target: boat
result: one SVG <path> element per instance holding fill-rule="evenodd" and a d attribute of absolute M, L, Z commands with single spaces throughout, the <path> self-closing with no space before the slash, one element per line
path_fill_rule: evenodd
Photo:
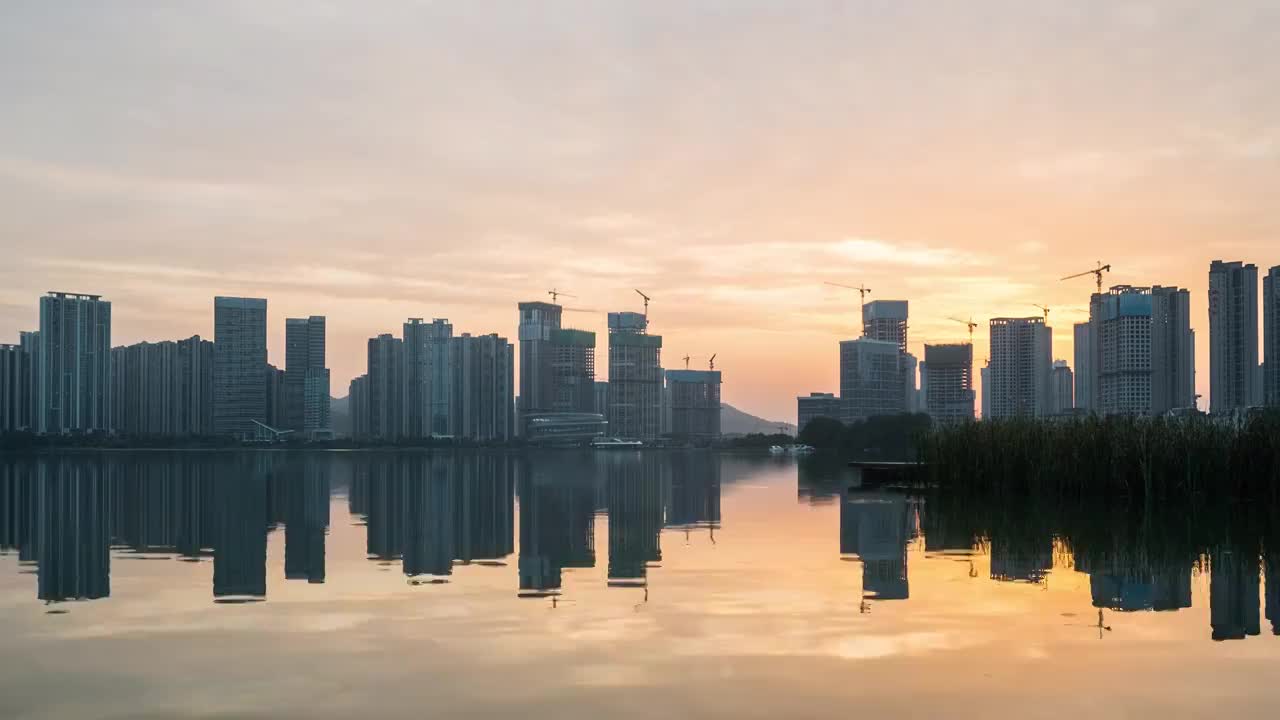
<path fill-rule="evenodd" d="M 776 445 L 770 447 L 769 451 L 771 455 L 779 456 L 784 455 L 806 455 L 815 452 L 814 447 L 802 444 L 793 444 L 784 446 Z"/>
<path fill-rule="evenodd" d="M 591 444 L 593 449 L 611 450 L 624 449 L 632 450 L 642 448 L 645 444 L 639 440 L 628 440 L 617 438 L 605 438 L 604 437 L 594 439 Z"/>

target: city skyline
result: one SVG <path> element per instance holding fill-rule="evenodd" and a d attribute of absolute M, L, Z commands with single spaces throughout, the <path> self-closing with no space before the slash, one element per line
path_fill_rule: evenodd
<path fill-rule="evenodd" d="M 669 356 L 716 354 L 733 377 L 724 400 L 766 417 L 790 417 L 796 394 L 838 389 L 830 338 L 852 339 L 859 330 L 857 294 L 821 285 L 824 280 L 875 288 L 869 299 L 910 299 L 914 321 L 909 352 L 922 358 L 924 345 L 964 341 L 964 329 L 946 318 L 1034 315 L 1033 303 L 1049 305 L 1058 357 L 1071 359 L 1071 324 L 1086 319 L 1090 280 L 1057 281 L 1100 260 L 1114 265 L 1106 283 L 1186 287 L 1192 295 L 1197 368 L 1209 367 L 1205 268 L 1212 259 L 1240 259 L 1267 268 L 1280 230 L 1271 197 L 1280 180 L 1280 103 L 1267 57 L 1276 20 L 1269 4 L 1047 7 L 1012 2 L 870 5 L 784 13 L 744 2 L 730 12 L 694 2 L 671 8 L 599 3 L 553 8 L 435 9 L 388 1 L 375 13 L 292 4 L 207 4 L 176 13 L 74 4 L 16 6 L 0 30 L 0 83 L 12 101 L 0 120 L 0 189 L 10 201 L 0 223 L 0 331 L 9 343 L 37 324 L 29 299 L 52 287 L 101 292 L 114 301 L 115 344 L 213 334 L 206 299 L 216 294 L 271 298 L 270 357 L 283 358 L 284 317 L 328 316 L 334 389 L 361 373 L 364 339 L 411 316 L 437 317 L 510 335 L 509 306 L 560 286 L 603 311 L 640 309 L 632 288 L 646 289 Z M 932 54 L 883 40 L 901 31 Z M 1196 392 L 1208 396 L 1209 374 L 1200 372 Z M 607 336 L 603 315 L 586 329 Z"/>

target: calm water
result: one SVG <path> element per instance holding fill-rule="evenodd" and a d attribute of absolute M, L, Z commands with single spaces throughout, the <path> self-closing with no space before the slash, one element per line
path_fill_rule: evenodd
<path fill-rule="evenodd" d="M 761 717 L 1274 717 L 1280 696 L 1280 588 L 1265 581 L 1271 555 L 1256 539 L 1170 517 L 1163 523 L 1102 508 L 1081 513 L 1069 529 L 1045 527 L 1016 504 L 984 513 L 940 500 L 856 488 L 840 464 L 689 452 L 664 454 L 179 453 L 90 453 L 56 458 L 0 458 L 0 632 L 5 649 L 0 681 L 0 718 L 279 717 Z M 1155 527 L 1178 540 L 1152 542 Z"/>

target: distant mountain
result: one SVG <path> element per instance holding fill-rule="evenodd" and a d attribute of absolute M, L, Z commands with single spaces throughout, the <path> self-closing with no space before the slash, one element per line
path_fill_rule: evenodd
<path fill-rule="evenodd" d="M 753 433 L 773 434 L 780 431 L 792 435 L 796 434 L 796 428 L 794 424 L 769 420 L 746 413 L 730 405 L 721 403 L 721 431 L 723 435 L 743 435 Z"/>
<path fill-rule="evenodd" d="M 351 421 L 349 404 L 349 397 L 344 396 L 340 398 L 335 398 L 331 397 L 330 412 L 330 424 L 335 433 L 340 436 L 350 435 L 351 431 Z"/>

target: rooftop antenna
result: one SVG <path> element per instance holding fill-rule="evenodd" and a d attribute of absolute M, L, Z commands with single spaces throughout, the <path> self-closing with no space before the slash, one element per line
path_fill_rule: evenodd
<path fill-rule="evenodd" d="M 576 297 L 577 296 L 568 293 L 562 292 L 555 288 L 552 289 L 547 292 L 552 298 L 553 303 L 558 302 L 558 296 L 572 297 Z"/>
<path fill-rule="evenodd" d="M 1102 276 L 1104 272 L 1111 272 L 1111 264 L 1104 264 L 1100 261 L 1096 261 L 1097 267 L 1094 269 L 1066 276 L 1059 280 L 1066 280 L 1076 278 L 1091 274 L 1095 275 L 1096 281 L 1097 293 L 1101 295 L 1102 281 Z"/>

